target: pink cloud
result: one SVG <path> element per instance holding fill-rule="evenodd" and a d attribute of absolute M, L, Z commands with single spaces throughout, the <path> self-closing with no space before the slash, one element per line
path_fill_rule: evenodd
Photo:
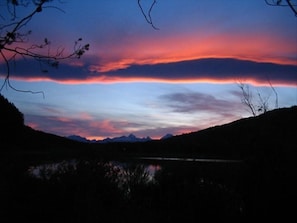
<path fill-rule="evenodd" d="M 282 41 L 280 36 L 261 33 L 241 33 L 205 34 L 203 33 L 212 33 L 207 30 L 203 30 L 190 33 L 179 32 L 173 36 L 162 36 L 155 38 L 140 38 L 136 36 L 128 42 L 132 44 L 123 44 L 111 41 L 113 45 L 100 46 L 104 48 L 98 54 L 98 58 L 104 58 L 104 64 L 92 67 L 99 72 L 106 72 L 125 68 L 132 64 L 153 64 L 174 62 L 212 57 L 219 58 L 223 58 L 230 57 L 238 59 L 246 59 L 261 62 L 272 62 L 282 64 L 290 64 L 297 65 L 296 58 L 296 50 L 292 45 L 297 44 L 293 41 Z M 112 49 L 113 54 L 107 52 Z M 292 55 L 292 59 L 285 55 Z"/>
<path fill-rule="evenodd" d="M 291 46 L 297 45 L 294 38 L 286 38 L 280 34 L 274 32 L 266 33 L 260 30 L 256 32 L 245 30 L 240 32 L 232 31 L 228 32 L 223 30 L 216 32 L 217 27 L 208 26 L 206 29 L 204 25 L 201 29 L 193 30 L 185 32 L 174 33 L 174 35 L 166 33 L 158 33 L 152 36 L 138 35 L 130 35 L 119 40 L 119 35 L 116 30 L 109 38 L 108 41 L 91 43 L 91 49 L 81 60 L 71 60 L 63 62 L 58 69 L 49 69 L 49 73 L 42 73 L 38 64 L 33 66 L 33 62 L 29 60 L 23 61 L 21 60 L 17 61 L 18 65 L 12 74 L 12 78 L 30 81 L 54 81 L 68 84 L 91 83 L 137 82 L 141 81 L 148 82 L 198 82 L 227 83 L 234 82 L 235 76 L 222 79 L 205 75 L 197 77 L 192 76 L 188 76 L 183 73 L 174 78 L 167 78 L 170 76 L 157 76 L 158 71 L 154 70 L 155 74 L 150 74 L 149 69 L 145 76 L 136 73 L 128 75 L 115 75 L 116 71 L 128 70 L 134 66 L 141 66 L 167 64 L 209 58 L 230 58 L 244 60 L 250 60 L 254 62 L 267 62 L 282 65 L 293 65 L 297 67 L 296 48 Z M 247 77 L 246 80 L 257 84 L 259 81 L 253 77 Z M 278 84 L 290 84 L 291 82 L 282 81 Z"/>
<path fill-rule="evenodd" d="M 35 129 L 55 134 L 64 136 L 73 135 L 78 135 L 86 137 L 92 139 L 101 139 L 107 137 L 118 136 L 126 133 L 125 128 L 133 124 L 123 121 L 112 121 L 108 119 L 98 120 L 94 119 L 90 114 L 84 113 L 80 113 L 78 117 L 51 116 L 33 115 L 25 115 L 25 124 Z"/>

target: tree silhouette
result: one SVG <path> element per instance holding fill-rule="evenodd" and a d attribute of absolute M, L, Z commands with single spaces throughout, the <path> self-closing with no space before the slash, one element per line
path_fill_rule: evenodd
<path fill-rule="evenodd" d="M 297 1 L 295 0 L 265 0 L 266 4 L 270 6 L 275 6 L 288 7 L 292 10 L 296 17 L 297 15 Z"/>
<path fill-rule="evenodd" d="M 0 20 L 5 23 L 0 25 L 0 62 L 4 64 L 6 72 L 3 84 L 0 88 L 0 93 L 4 87 L 8 87 L 14 90 L 22 92 L 39 93 L 44 93 L 42 92 L 35 92 L 28 90 L 24 90 L 16 89 L 10 82 L 11 71 L 10 67 L 12 62 L 17 62 L 17 59 L 21 58 L 25 59 L 28 58 L 32 58 L 41 63 L 57 68 L 59 64 L 59 61 L 68 59 L 77 58 L 79 59 L 89 48 L 89 44 L 82 44 L 82 39 L 80 38 L 74 42 L 74 46 L 73 51 L 66 55 L 64 55 L 64 48 L 59 48 L 54 51 L 51 48 L 51 42 L 46 38 L 40 43 L 34 43 L 28 46 L 29 37 L 32 32 L 31 30 L 27 30 L 26 27 L 37 14 L 42 13 L 44 9 L 53 8 L 62 11 L 61 9 L 50 4 L 53 0 L 9 0 L 5 3 L 0 5 L 1 12 L 0 15 Z M 31 11 L 25 16 L 19 18 L 19 11 L 25 8 Z M 43 72 L 47 72 L 47 70 L 43 70 Z"/>
<path fill-rule="evenodd" d="M 138 0 L 138 5 L 147 23 L 151 25 L 154 29 L 158 30 L 160 29 L 156 27 L 153 22 L 152 15 L 151 16 L 154 6 L 156 5 L 157 1 L 155 0 L 151 0 L 151 3 L 147 6 L 147 10 L 145 10 L 145 8 L 143 5 L 142 0 Z M 271 6 L 275 6 L 288 7 L 292 10 L 296 17 L 297 15 L 297 0 L 264 0 L 267 5 Z"/>
<path fill-rule="evenodd" d="M 258 90 L 256 96 L 257 94 L 256 100 L 254 96 L 254 91 L 251 90 L 249 85 L 242 82 L 238 82 L 237 84 L 240 89 L 242 94 L 242 98 L 241 99 L 243 104 L 246 105 L 253 116 L 256 116 L 260 114 L 265 113 L 270 109 L 269 107 L 270 103 L 269 98 L 270 100 L 270 95 L 264 97 Z M 275 96 L 275 103 L 274 108 L 278 108 L 278 96 L 277 92 L 269 80 L 268 81 L 269 85 Z"/>
<path fill-rule="evenodd" d="M 153 0 L 151 4 L 150 4 L 148 9 L 146 13 L 144 9 L 144 8 L 141 2 L 141 0 L 138 0 L 138 5 L 147 23 L 151 25 L 154 29 L 158 30 L 158 28 L 154 25 L 151 14 L 154 7 L 157 2 L 156 0 Z"/>
<path fill-rule="evenodd" d="M 16 108 L 14 104 L 10 102 L 4 97 L 0 94 L 0 106 L 1 108 L 0 113 L 0 117 L 5 117 L 0 119 L 0 126 L 14 130 L 23 126 L 24 124 L 24 117 L 22 113 Z"/>

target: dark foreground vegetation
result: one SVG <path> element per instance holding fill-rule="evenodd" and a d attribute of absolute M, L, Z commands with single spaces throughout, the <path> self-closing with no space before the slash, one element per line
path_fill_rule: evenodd
<path fill-rule="evenodd" d="M 210 221 L 225 222 L 284 221 L 295 218 L 297 191 L 297 170 L 296 166 L 297 158 L 297 107 L 277 109 L 257 117 L 239 120 L 233 123 L 171 138 L 166 140 L 141 143 L 87 144 L 72 141 L 65 138 L 37 131 L 23 125 L 23 115 L 1 95 L 0 106 L 0 123 L 2 127 L 0 157 L 0 222 L 168 222 L 206 222 Z M 172 161 L 144 161 L 136 158 L 142 156 L 232 159 L 241 161 L 233 163 L 227 163 Z"/>

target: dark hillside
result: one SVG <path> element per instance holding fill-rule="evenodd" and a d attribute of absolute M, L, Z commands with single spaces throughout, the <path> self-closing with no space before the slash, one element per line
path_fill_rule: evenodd
<path fill-rule="evenodd" d="M 2 131 L 15 129 L 16 128 L 21 128 L 24 124 L 24 118 L 22 113 L 16 108 L 14 104 L 10 102 L 0 94 L 0 125 L 2 129 Z"/>
<path fill-rule="evenodd" d="M 1 133 L 0 138 L 1 146 L 0 151 L 3 154 L 7 154 L 14 155 L 18 154 L 24 156 L 34 156 L 38 155 L 50 157 L 55 157 L 58 155 L 63 154 L 63 156 L 71 156 L 76 153 L 80 153 L 87 145 L 66 138 L 36 130 L 24 125 L 24 121 L 23 114 L 11 103 L 7 99 L 0 95 L 0 115 Z"/>
<path fill-rule="evenodd" d="M 162 140 L 154 140 L 146 142 L 132 143 L 108 143 L 103 145 L 95 144 L 91 144 L 93 150 L 112 158 L 116 156 L 147 156 L 184 157 L 234 159 L 247 160 L 251 161 L 253 160 L 268 159 L 297 160 L 297 106 L 292 107 L 276 109 L 265 113 L 256 117 L 251 117 L 242 119 L 226 124 L 209 128 L 199 131 L 176 136 Z"/>
<path fill-rule="evenodd" d="M 281 153 L 296 154 L 297 146 L 297 106 L 292 107 L 277 109 L 258 116 L 242 119 L 225 125 L 213 127 L 200 131 L 173 137 L 169 139 L 162 141 L 162 147 L 169 149 L 173 152 L 177 152 L 196 155 L 211 156 L 222 156 L 238 158 L 245 158 L 257 155 L 267 155 L 271 153 L 280 153 L 274 155 L 286 155 Z"/>

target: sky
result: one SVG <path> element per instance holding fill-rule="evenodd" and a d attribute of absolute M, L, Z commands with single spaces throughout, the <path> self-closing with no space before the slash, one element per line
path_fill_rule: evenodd
<path fill-rule="evenodd" d="M 175 135 L 191 132 L 226 123 L 252 115 L 241 100 L 243 95 L 237 83 L 243 83 L 248 86 L 253 94 L 255 105 L 259 104 L 257 95 L 269 100 L 269 108 L 274 110 L 277 97 L 279 107 L 289 107 L 297 104 L 297 18 L 289 8 L 268 6 L 264 0 L 185 0 L 158 0 L 151 12 L 151 18 L 156 29 L 146 22 L 136 0 L 106 0 L 94 1 L 64 0 L 51 2 L 24 27 L 22 31 L 33 30 L 24 46 L 41 43 L 47 38 L 51 43 L 51 52 L 63 48 L 65 54 L 71 52 L 75 41 L 82 37 L 81 44 L 90 44 L 90 48 L 81 58 L 61 61 L 57 69 L 49 67 L 29 58 L 16 58 L 10 65 L 11 69 L 10 82 L 16 89 L 45 92 L 40 94 L 21 93 L 5 87 L 0 92 L 24 114 L 25 124 L 35 129 L 62 136 L 77 135 L 91 139 L 101 139 L 133 134 L 139 137 L 149 137 L 157 139 L 169 133 Z M 0 62 L 1 86 L 7 71 L 3 58 Z M 30 5 L 17 11 L 19 16 L 26 15 L 33 9 Z M 148 12 L 152 0 L 141 0 L 144 12 Z M 5 22 L 5 11 L 0 16 L 1 24 Z M 49 72 L 42 72 L 45 68 Z"/>

